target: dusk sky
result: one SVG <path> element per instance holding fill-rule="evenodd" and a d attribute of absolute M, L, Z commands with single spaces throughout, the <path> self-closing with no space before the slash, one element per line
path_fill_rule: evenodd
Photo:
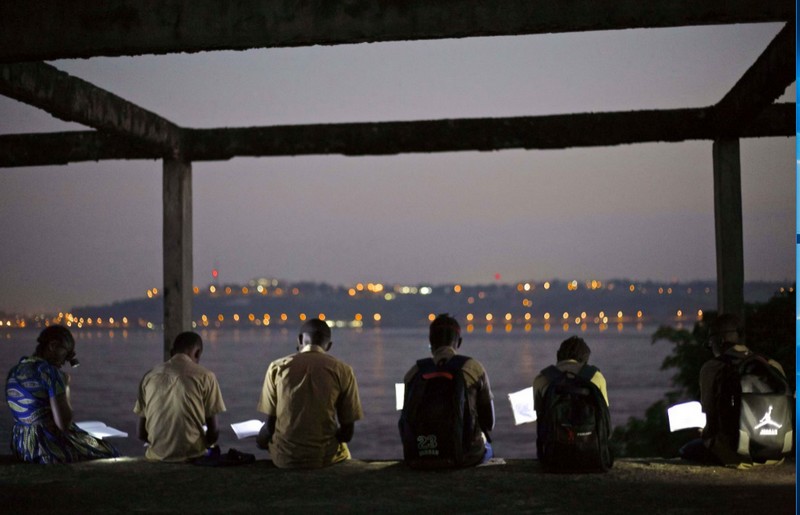
<path fill-rule="evenodd" d="M 194 284 L 208 285 L 212 267 L 218 262 L 221 282 L 244 283 L 258 276 L 347 284 L 368 280 L 392 283 L 490 283 L 501 273 L 502 281 L 568 279 L 690 280 L 715 278 L 712 143 L 695 141 L 675 144 L 643 144 L 555 151 L 470 152 L 369 157 L 240 158 L 225 162 L 194 163 Z M 763 51 L 782 24 L 759 24 L 412 42 L 60 61 L 51 64 L 188 128 L 235 127 L 293 124 L 516 116 L 708 106 L 719 101 Z M 107 161 L 63 166 L 0 169 L 0 312 L 53 311 L 138 297 L 162 283 L 161 161 Z M 795 138 L 766 138 L 741 141 L 745 280 L 795 280 Z M 0 95 L 0 134 L 86 129 Z M 794 84 L 780 100 L 795 101 Z"/>

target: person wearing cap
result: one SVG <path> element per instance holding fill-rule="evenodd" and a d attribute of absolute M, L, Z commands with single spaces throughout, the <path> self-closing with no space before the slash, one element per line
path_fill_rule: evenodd
<path fill-rule="evenodd" d="M 557 353 L 557 362 L 555 366 L 562 372 L 578 375 L 583 367 L 587 364 L 591 353 L 590 349 L 583 339 L 577 336 L 572 336 L 561 343 Z M 549 383 L 548 379 L 540 372 L 534 379 L 533 383 L 534 393 L 534 407 L 537 413 L 537 419 L 542 419 L 544 415 L 540 411 L 544 404 L 544 395 Z M 602 394 L 607 406 L 609 404 L 605 378 L 598 369 L 591 377 L 591 382 L 596 385 Z"/>
<path fill-rule="evenodd" d="M 267 369 L 257 410 L 266 415 L 266 421 L 257 437 L 258 446 L 269 451 L 274 464 L 281 468 L 322 468 L 351 458 L 347 443 L 353 438 L 355 422 L 363 417 L 356 378 L 351 367 L 328 353 L 332 345 L 330 328 L 324 321 L 315 318 L 303 323 L 298 336 L 297 352 L 272 362 Z"/>
<path fill-rule="evenodd" d="M 725 435 L 721 433 L 719 425 L 719 404 L 715 396 L 719 391 L 717 384 L 725 372 L 727 361 L 737 363 L 754 354 L 740 339 L 740 325 L 738 316 L 728 313 L 718 315 L 710 324 L 708 345 L 714 357 L 703 364 L 699 373 L 700 399 L 702 408 L 708 422 L 702 430 L 701 437 L 688 442 L 679 451 L 679 455 L 686 460 L 709 464 L 733 464 L 740 461 L 735 449 L 736 445 L 726 439 Z M 785 373 L 781 365 L 776 360 L 768 359 L 769 364 L 785 377 Z"/>
<path fill-rule="evenodd" d="M 478 423 L 473 428 L 471 451 L 465 458 L 465 464 L 470 465 L 475 465 L 489 461 L 494 455 L 488 434 L 494 429 L 495 418 L 493 396 L 488 375 L 483 365 L 478 360 L 464 355 L 465 359 L 462 369 L 470 411 L 477 416 Z M 446 363 L 455 356 L 462 343 L 461 330 L 456 319 L 445 313 L 437 316 L 431 323 L 429 329 L 429 343 L 433 361 L 439 365 Z M 407 392 L 419 369 L 416 362 L 404 376 L 404 383 Z"/>
<path fill-rule="evenodd" d="M 93 437 L 74 424 L 69 392 L 70 375 L 60 369 L 67 361 L 76 367 L 75 341 L 69 329 L 60 325 L 52 325 L 42 331 L 37 340 L 38 344 L 32 356 L 22 358 L 8 373 L 6 385 L 6 400 L 14 420 L 11 446 L 14 456 L 21 461 L 36 463 L 67 463 L 120 456 L 118 452 L 111 444 Z"/>
<path fill-rule="evenodd" d="M 153 461 L 181 462 L 203 457 L 208 449 L 216 443 L 219 435 L 217 415 L 226 409 L 215 374 L 199 364 L 203 348 L 202 338 L 195 332 L 182 332 L 175 338 L 171 351 L 171 358 L 155 367 L 144 375 L 140 383 L 134 411 L 138 416 L 137 437 L 148 444 L 145 454 L 146 459 Z"/>

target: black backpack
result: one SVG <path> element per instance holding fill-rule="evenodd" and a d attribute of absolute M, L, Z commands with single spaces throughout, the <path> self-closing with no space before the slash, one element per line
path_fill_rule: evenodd
<path fill-rule="evenodd" d="M 537 421 L 537 450 L 539 459 L 546 471 L 557 472 L 605 472 L 613 466 L 613 458 L 608 442 L 610 427 L 610 419 L 607 405 L 601 391 L 590 381 L 598 369 L 585 364 L 577 375 L 570 372 L 564 372 L 553 366 L 548 367 L 541 372 L 549 382 L 543 398 L 544 408 L 538 411 L 541 416 Z"/>
<path fill-rule="evenodd" d="M 757 354 L 750 354 L 743 358 L 727 354 L 715 358 L 726 364 L 715 385 L 715 399 L 718 417 L 716 421 L 708 421 L 713 432 L 714 423 L 724 449 L 715 448 L 717 455 L 726 464 L 779 460 L 791 451 L 793 442 L 793 402 L 791 389 L 784 376 L 763 357 Z"/>
<path fill-rule="evenodd" d="M 462 367 L 469 357 L 457 355 L 442 365 L 438 365 L 430 358 L 417 361 L 418 371 L 407 387 L 399 424 L 405 462 L 413 468 L 445 468 L 472 465 L 471 461 L 479 461 L 482 455 L 473 449 L 477 419 L 470 407 Z"/>

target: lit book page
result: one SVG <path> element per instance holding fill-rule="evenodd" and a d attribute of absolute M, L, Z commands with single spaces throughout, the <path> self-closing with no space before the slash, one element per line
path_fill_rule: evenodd
<path fill-rule="evenodd" d="M 252 419 L 243 422 L 231 424 L 231 427 L 238 439 L 241 439 L 253 436 L 257 436 L 264 422 L 260 420 Z"/>
<path fill-rule="evenodd" d="M 703 428 L 706 424 L 706 416 L 702 409 L 701 404 L 697 401 L 692 401 L 672 406 L 667 410 L 671 432 L 689 428 Z"/>
<path fill-rule="evenodd" d="M 404 383 L 395 383 L 396 401 L 396 410 L 402 410 L 404 403 Z"/>
<path fill-rule="evenodd" d="M 82 421 L 75 423 L 79 428 L 93 436 L 100 439 L 115 437 L 128 437 L 128 433 L 119 430 L 115 428 L 111 427 L 100 421 Z"/>
<path fill-rule="evenodd" d="M 508 394 L 515 421 L 515 425 L 519 425 L 536 421 L 537 419 L 533 401 L 533 387 L 527 387 L 529 388 Z"/>

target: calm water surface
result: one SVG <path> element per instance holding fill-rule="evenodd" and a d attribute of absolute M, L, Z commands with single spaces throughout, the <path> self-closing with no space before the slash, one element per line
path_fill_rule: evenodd
<path fill-rule="evenodd" d="M 649 343 L 655 327 L 626 327 L 621 330 L 615 328 L 568 332 L 538 329 L 528 332 L 476 332 L 465 334 L 461 352 L 480 360 L 488 371 L 494 395 L 497 422 L 493 437 L 496 456 L 512 458 L 535 458 L 535 423 L 515 426 L 507 394 L 530 386 L 536 373 L 554 361 L 559 342 L 573 334 L 581 335 L 592 349 L 591 363 L 600 368 L 607 379 L 613 425 L 623 424 L 631 416 L 642 417 L 647 407 L 669 390 L 671 372 L 659 371 L 661 362 L 672 349 L 668 342 Z M 139 381 L 144 373 L 161 360 L 163 333 L 142 331 L 77 330 L 75 334 L 81 366 L 72 370 L 72 402 L 76 420 L 101 420 L 130 434 L 129 438 L 112 440 L 125 455 L 143 455 L 142 445 L 135 439 L 136 416 L 132 411 Z M 332 353 L 352 366 L 357 377 L 365 418 L 357 423 L 351 450 L 356 459 L 399 459 L 402 455 L 397 429 L 394 383 L 400 382 L 415 360 L 429 355 L 426 329 L 388 329 L 360 330 L 334 329 Z M 228 411 L 219 416 L 222 431 L 219 443 L 225 448 L 233 447 L 266 458 L 266 453 L 257 449 L 253 438 L 238 441 L 228 424 L 262 416 L 255 410 L 267 365 L 273 360 L 293 352 L 296 344 L 296 335 L 286 329 L 255 329 L 201 331 L 206 346 L 200 363 L 216 372 Z M 23 356 L 34 352 L 37 330 L 15 330 L 0 333 L 0 369 L 7 371 Z M 8 409 L 4 408 L 0 417 L 0 444 L 7 447 L 12 423 Z"/>

